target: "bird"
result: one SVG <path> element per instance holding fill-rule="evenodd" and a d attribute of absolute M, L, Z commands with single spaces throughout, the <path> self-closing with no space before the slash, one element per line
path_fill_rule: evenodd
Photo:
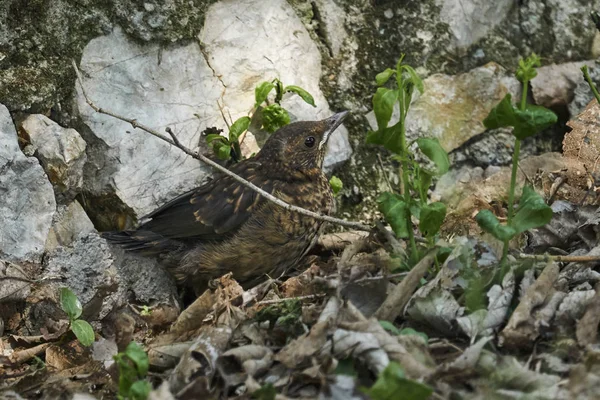
<path fill-rule="evenodd" d="M 146 221 L 133 230 L 105 232 L 101 235 L 110 242 L 123 248 L 147 256 L 155 256 L 173 275 L 179 284 L 192 288 L 198 296 L 207 288 L 210 281 L 231 272 L 234 278 L 245 287 L 257 283 L 266 276 L 279 277 L 296 265 L 316 242 L 323 221 L 285 209 L 227 175 L 221 174 L 210 181 L 171 200 L 142 219 Z M 348 113 L 344 111 L 319 121 L 300 121 L 286 125 L 271 135 L 257 155 L 232 165 L 231 171 L 287 203 L 326 215 L 333 214 L 335 203 L 329 182 L 323 171 L 323 161 L 331 134 L 341 125 Z"/>

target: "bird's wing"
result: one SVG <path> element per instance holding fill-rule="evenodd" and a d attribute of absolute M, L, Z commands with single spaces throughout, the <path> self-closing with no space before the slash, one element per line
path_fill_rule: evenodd
<path fill-rule="evenodd" d="M 180 239 L 196 237 L 208 239 L 221 237 L 234 232 L 249 218 L 251 213 L 265 200 L 254 191 L 244 186 L 225 174 L 200 187 L 178 197 L 148 215 L 151 220 L 141 226 L 138 230 L 150 231 L 170 239 Z M 267 178 L 265 172 L 261 170 L 263 164 L 253 161 L 248 161 L 235 165 L 231 170 L 270 193 L 274 191 L 275 181 Z"/>

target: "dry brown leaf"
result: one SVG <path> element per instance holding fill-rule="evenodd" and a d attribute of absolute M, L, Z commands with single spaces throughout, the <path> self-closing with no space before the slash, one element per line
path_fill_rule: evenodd
<path fill-rule="evenodd" d="M 600 322 L 600 282 L 595 287 L 595 295 L 588 303 L 583 317 L 577 322 L 576 335 L 578 342 L 581 346 L 586 346 L 597 342 L 598 329 L 598 325 Z"/>

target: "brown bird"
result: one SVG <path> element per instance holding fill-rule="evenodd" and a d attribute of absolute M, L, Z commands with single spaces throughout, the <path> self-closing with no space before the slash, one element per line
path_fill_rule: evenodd
<path fill-rule="evenodd" d="M 135 230 L 103 233 L 103 237 L 127 249 L 150 255 L 158 255 L 173 273 L 180 283 L 191 286 L 198 292 L 204 290 L 208 281 L 229 272 L 240 282 L 248 282 L 269 274 L 277 277 L 294 265 L 305 255 L 315 242 L 322 222 L 295 212 L 290 212 L 268 200 L 226 175 L 221 175 L 202 186 L 177 197 L 148 215 L 149 220 Z M 233 165 L 231 171 L 286 202 L 312 211 L 329 214 L 333 211 L 334 203 L 331 188 L 322 168 L 327 142 L 333 132 L 342 122 L 348 112 L 342 112 L 322 121 L 309 121 L 292 123 L 272 134 L 257 155 Z"/>

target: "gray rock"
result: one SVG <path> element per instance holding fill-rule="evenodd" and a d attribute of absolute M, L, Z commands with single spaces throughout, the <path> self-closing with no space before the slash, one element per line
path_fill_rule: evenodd
<path fill-rule="evenodd" d="M 66 206 L 58 206 L 45 246 L 47 252 L 51 252 L 60 246 L 69 246 L 82 234 L 86 234 L 95 231 L 94 226 L 81 206 L 78 201 L 74 201 Z"/>
<path fill-rule="evenodd" d="M 26 157 L 20 150 L 16 131 L 9 113 L 5 106 L 0 105 L 0 256 L 15 261 L 21 261 L 40 262 L 43 253 L 46 240 L 56 208 L 56 204 L 52 187 L 37 159 Z"/>
<path fill-rule="evenodd" d="M 80 191 L 83 181 L 83 168 L 87 158 L 85 151 L 86 144 L 77 131 L 73 129 L 63 128 L 45 116 L 38 114 L 28 116 L 18 123 L 19 129 L 29 142 L 36 157 L 38 158 L 57 194 L 63 195 L 70 199 L 74 198 Z"/>
<path fill-rule="evenodd" d="M 438 0 L 437 3 L 441 5 L 440 17 L 443 22 L 447 23 L 455 38 L 455 45 L 459 48 L 466 48 L 475 43 L 480 39 L 484 37 L 496 26 L 505 19 L 514 4 L 514 0 L 503 0 L 490 2 L 486 0 Z"/>
<path fill-rule="evenodd" d="M 585 61 L 583 62 L 577 62 L 544 66 L 538 69 L 538 75 L 530 82 L 533 96 L 536 104 L 549 108 L 559 106 L 566 106 L 572 101 L 575 95 L 575 91 L 578 85 L 585 82 L 580 68 L 585 65 L 591 68 L 595 65 L 594 61 Z"/>
<path fill-rule="evenodd" d="M 90 301 L 98 291 L 110 286 L 107 293 L 103 297 L 102 307 L 96 319 L 100 320 L 114 310 L 121 308 L 129 301 L 133 300 L 144 303 L 149 303 L 155 301 L 174 305 L 176 297 L 176 288 L 173 280 L 170 275 L 157 264 L 156 260 L 130 254 L 126 254 L 119 248 L 110 246 L 96 232 L 81 235 L 68 247 L 58 247 L 53 253 L 49 254 L 45 263 L 44 276 L 61 277 L 60 282 L 55 284 L 57 288 L 67 286 L 76 294 L 83 305 Z M 128 292 L 133 292 L 135 299 L 129 298 Z"/>
<path fill-rule="evenodd" d="M 580 114 L 594 97 L 594 96 L 589 86 L 588 82 L 582 79 L 577 85 L 574 91 L 574 95 L 572 100 L 568 106 L 569 113 L 572 118 Z M 596 87 L 600 87 L 600 68 L 596 65 L 589 67 L 589 73 L 592 80 L 595 83 Z"/>

